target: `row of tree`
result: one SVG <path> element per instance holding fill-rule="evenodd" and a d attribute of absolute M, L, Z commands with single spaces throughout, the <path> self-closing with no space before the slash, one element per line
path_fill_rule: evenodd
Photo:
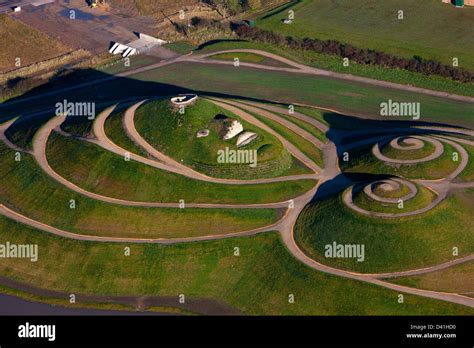
<path fill-rule="evenodd" d="M 359 48 L 352 45 L 334 40 L 322 40 L 310 38 L 302 38 L 286 37 L 278 33 L 244 25 L 240 25 L 236 30 L 237 35 L 242 38 L 263 43 L 268 43 L 291 49 L 296 49 L 312 51 L 325 54 L 336 55 L 358 63 L 376 65 L 393 68 L 403 69 L 428 75 L 436 75 L 448 78 L 457 81 L 470 83 L 474 82 L 474 74 L 466 70 L 452 66 L 443 64 L 434 60 L 426 60 L 419 56 L 415 56 L 411 59 L 400 57 L 375 50 Z"/>

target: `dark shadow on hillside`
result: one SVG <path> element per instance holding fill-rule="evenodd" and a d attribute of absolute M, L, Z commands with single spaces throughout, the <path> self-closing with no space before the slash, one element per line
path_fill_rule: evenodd
<path fill-rule="evenodd" d="M 445 124 L 412 120 L 407 121 L 399 120 L 390 120 L 364 119 L 357 117 L 329 112 L 323 113 L 323 117 L 329 126 L 329 130 L 326 133 L 327 138 L 336 145 L 336 152 L 339 159 L 343 156 L 345 152 L 349 152 L 352 156 L 356 153 L 358 149 L 363 149 L 362 154 L 366 150 L 371 148 L 376 142 L 390 140 L 398 137 L 420 135 L 444 135 L 448 136 L 456 134 L 448 130 L 436 130 L 415 128 L 420 126 L 431 127 L 437 127 L 450 126 Z M 327 198 L 341 193 L 349 187 L 354 185 L 354 190 L 359 189 L 367 184 L 377 181 L 396 177 L 392 175 L 345 172 L 343 167 L 340 173 L 333 178 L 322 183 L 315 196 L 313 197 L 312 202 L 327 199 Z"/>
<path fill-rule="evenodd" d="M 233 43 L 244 42 L 248 42 L 247 40 L 237 39 L 216 39 L 218 40 L 214 40 L 208 41 L 198 46 L 195 50 L 196 51 L 197 51 L 201 50 L 209 46 L 211 46 L 215 44 L 222 43 L 232 42 Z"/>

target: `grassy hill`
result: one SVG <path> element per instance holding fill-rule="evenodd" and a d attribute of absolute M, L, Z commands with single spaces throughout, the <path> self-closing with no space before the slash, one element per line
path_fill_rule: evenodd
<path fill-rule="evenodd" d="M 44 60 L 52 58 L 70 51 L 67 47 L 56 41 L 45 34 L 34 29 L 6 15 L 0 15 L 0 35 L 1 39 L 0 62 L 0 73 L 15 69 L 15 59 L 20 57 L 22 67 Z"/>
<path fill-rule="evenodd" d="M 291 156 L 281 143 L 272 135 L 245 121 L 228 111 L 206 100 L 200 98 L 191 106 L 186 107 L 184 114 L 180 114 L 178 109 L 172 106 L 168 99 L 151 102 L 146 104 L 138 109 L 136 115 L 136 127 L 140 134 L 155 148 L 171 157 L 208 175 L 217 177 L 250 178 L 277 176 L 288 172 L 293 165 Z M 240 147 L 236 146 L 237 137 L 226 140 L 222 140 L 223 121 L 215 118 L 221 117 L 237 120 L 242 123 L 244 130 L 256 133 L 258 138 L 246 146 Z M 257 167 L 252 167 L 247 163 L 238 164 L 230 163 L 219 163 L 218 152 L 227 148 L 233 151 L 239 150 L 256 151 L 257 155 Z M 196 138 L 196 134 L 203 129 L 211 131 L 207 137 Z"/>
<path fill-rule="evenodd" d="M 177 237 L 216 234 L 241 231 L 271 224 L 277 220 L 279 213 L 272 209 L 200 209 L 150 208 L 134 207 L 110 204 L 95 200 L 69 190 L 52 179 L 39 168 L 34 160 L 30 155 L 24 154 L 20 162 L 14 161 L 14 152 L 0 143 L 0 165 L 4 170 L 4 174 L 0 179 L 0 202 L 14 210 L 33 219 L 58 228 L 77 233 L 118 237 L 156 238 L 163 237 L 173 238 Z M 75 210 L 70 208 L 70 200 L 74 200 L 76 204 Z"/>
<path fill-rule="evenodd" d="M 405 57 L 416 55 L 429 59 L 435 59 L 446 64 L 452 64 L 452 57 L 459 57 L 460 67 L 474 71 L 474 57 L 472 53 L 472 24 L 474 20 L 474 9 L 470 8 L 459 9 L 437 0 L 353 0 L 349 1 L 341 0 L 300 0 L 291 9 L 295 11 L 295 20 L 291 25 L 282 24 L 282 19 L 288 16 L 288 9 L 272 11 L 257 22 L 261 27 L 297 37 L 309 37 L 321 39 L 334 39 L 352 44 L 359 47 L 375 49 Z M 404 12 L 404 20 L 397 19 L 399 9 Z"/>
<path fill-rule="evenodd" d="M 467 193 L 454 193 L 432 210 L 419 216 L 393 219 L 386 219 L 367 217 L 353 211 L 342 203 L 341 198 L 337 196 L 313 203 L 307 206 L 299 217 L 295 229 L 295 237 L 298 244 L 307 255 L 321 262 L 335 267 L 364 272 L 386 272 L 420 268 L 453 260 L 452 249 L 455 246 L 459 248 L 461 257 L 471 254 L 474 250 L 474 235 L 471 225 L 472 215 L 466 205 L 471 206 L 474 199 L 474 191 Z M 325 258 L 324 253 L 325 245 L 331 244 L 335 241 L 340 244 L 365 244 L 365 262 L 360 262 L 349 258 Z"/>
<path fill-rule="evenodd" d="M 246 314 L 261 315 L 437 315 L 473 315 L 473 310 L 467 307 L 410 295 L 405 295 L 405 303 L 401 306 L 397 301 L 397 293 L 377 286 L 325 274 L 312 270 L 293 258 L 282 244 L 277 234 L 270 233 L 257 236 L 206 242 L 189 243 L 167 246 L 152 244 L 133 244 L 93 243 L 70 240 L 48 235 L 0 217 L 0 243 L 7 241 L 18 244 L 27 243 L 38 244 L 40 258 L 34 265 L 27 259 L 4 259 L 0 264 L 0 275 L 38 287 L 79 294 L 172 296 L 177 298 L 177 294 L 185 294 L 187 299 L 207 299 L 218 300 Z M 131 256 L 123 256 L 126 245 L 131 248 Z M 294 294 L 295 302 L 291 304 L 287 301 L 289 294 Z M 234 247 L 239 247 L 241 256 L 234 256 Z M 55 303 L 65 304 L 65 299 Z"/>
<path fill-rule="evenodd" d="M 194 180 L 180 175 L 164 171 L 136 162 L 125 162 L 122 157 L 87 142 L 71 138 L 67 138 L 53 133 L 48 142 L 47 154 L 49 162 L 52 168 L 61 175 L 77 185 L 91 191 L 107 196 L 130 200 L 158 202 L 177 202 L 182 199 L 189 203 L 224 203 L 231 204 L 240 203 L 245 204 L 283 201 L 294 197 L 308 190 L 317 183 L 313 180 L 304 180 L 252 185 L 232 185 L 216 184 Z"/>

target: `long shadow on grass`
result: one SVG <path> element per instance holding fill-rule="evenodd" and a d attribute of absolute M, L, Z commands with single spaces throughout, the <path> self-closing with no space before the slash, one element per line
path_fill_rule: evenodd
<path fill-rule="evenodd" d="M 362 119 L 358 117 L 328 112 L 323 114 L 324 121 L 329 125 L 329 129 L 326 133 L 327 138 L 336 145 L 336 150 L 339 160 L 344 157 L 345 153 L 349 153 L 349 161 L 357 156 L 365 154 L 372 146 L 383 138 L 390 140 L 394 138 L 406 136 L 441 135 L 452 135 L 456 134 L 447 130 L 441 130 L 421 129 L 416 127 L 420 126 L 431 127 L 440 127 L 448 125 L 430 122 L 390 120 Z M 312 202 L 325 199 L 339 194 L 351 186 L 361 186 L 381 180 L 393 178 L 394 175 L 345 172 L 343 166 L 340 174 L 322 184 L 313 198 Z M 364 144 L 359 147 L 353 147 L 352 145 L 358 142 Z M 363 153 L 358 153 L 362 149 Z"/>
<path fill-rule="evenodd" d="M 81 102 L 96 103 L 96 114 L 102 109 L 123 100 L 173 95 L 183 93 L 194 93 L 205 96 L 239 99 L 260 102 L 268 102 L 264 100 L 225 93 L 213 92 L 202 90 L 194 90 L 174 85 L 151 81 L 144 81 L 126 77 L 115 76 L 93 69 L 84 69 L 67 72 L 59 72 L 46 82 L 32 80 L 22 87 L 35 86 L 21 96 L 10 99 L 0 105 L 0 122 L 18 116 L 18 118 L 8 130 L 7 135 L 11 141 L 19 146 L 28 148 L 35 133 L 43 123 L 55 115 L 58 103 L 69 102 Z M 364 129 L 384 127 L 395 127 L 394 128 L 418 125 L 434 125 L 420 122 L 378 121 L 361 119 L 356 117 L 331 113 L 327 113 L 323 115 L 330 128 L 326 136 L 337 144 L 346 139 L 348 132 Z M 76 129 L 80 135 L 87 135 L 93 122 L 85 117 L 69 117 L 63 126 L 70 129 Z M 14 82 L 10 88 L 16 88 Z"/>

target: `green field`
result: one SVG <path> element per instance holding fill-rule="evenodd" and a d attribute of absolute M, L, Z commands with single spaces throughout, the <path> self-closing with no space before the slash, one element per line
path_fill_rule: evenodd
<path fill-rule="evenodd" d="M 474 252 L 474 235 L 471 225 L 472 218 L 470 210 L 465 206 L 472 206 L 474 199 L 474 190 L 469 193 L 456 192 L 452 194 L 435 208 L 426 213 L 417 216 L 393 219 L 371 218 L 353 211 L 344 205 L 340 196 L 333 197 L 310 204 L 303 211 L 299 217 L 295 229 L 295 238 L 298 244 L 307 255 L 323 263 L 334 267 L 363 272 L 381 272 L 400 271 L 425 267 L 453 260 L 452 247 L 458 247 L 460 256 L 466 256 Z M 342 244 L 365 244 L 365 261 L 361 262 L 348 258 L 325 258 L 324 253 L 324 247 L 335 242 Z"/>
<path fill-rule="evenodd" d="M 117 244 L 74 241 L 48 235 L 0 217 L 0 243 L 38 243 L 39 259 L 34 265 L 27 259 L 5 259 L 0 264 L 0 275 L 38 287 L 77 294 L 177 296 L 182 294 L 191 299 L 210 299 L 223 302 L 245 314 L 286 315 L 425 315 L 433 314 L 448 315 L 473 315 L 473 309 L 462 306 L 405 294 L 404 304 L 398 304 L 398 293 L 379 287 L 321 273 L 308 268 L 290 256 L 277 235 L 272 233 L 251 237 L 164 246 L 153 244 Z M 288 294 L 295 294 L 295 304 L 288 303 Z M 131 256 L 124 256 L 125 246 L 131 247 Z M 240 256 L 234 256 L 234 247 L 240 248 Z"/>
<path fill-rule="evenodd" d="M 149 144 L 163 153 L 184 164 L 208 175 L 216 177 L 241 178 L 248 178 L 273 177 L 293 173 L 291 156 L 278 139 L 228 111 L 200 97 L 193 105 L 185 107 L 185 114 L 180 114 L 178 108 L 173 108 L 168 99 L 150 102 L 140 107 L 136 112 L 135 121 L 137 130 Z M 223 123 L 215 118 L 220 116 L 236 120 L 242 123 L 244 130 L 256 133 L 259 137 L 251 143 L 243 147 L 236 147 L 237 137 L 227 140 L 222 140 Z M 219 163 L 218 151 L 224 151 L 227 147 L 230 151 L 245 150 L 256 151 L 256 166 L 252 166 L 250 162 L 241 164 L 227 163 Z M 196 138 L 196 134 L 203 129 L 211 131 L 207 137 Z"/>
<path fill-rule="evenodd" d="M 335 79 L 280 72 L 258 70 L 258 78 L 256 78 L 256 70 L 251 68 L 205 65 L 190 63 L 170 65 L 165 68 L 137 74 L 134 78 L 146 81 L 158 81 L 162 83 L 183 87 L 204 93 L 224 93 L 228 95 L 277 101 L 285 103 L 300 103 L 335 109 L 343 113 L 365 115 L 375 117 L 380 117 L 380 103 L 385 102 L 389 99 L 421 103 L 421 120 L 446 123 L 456 125 L 473 126 L 474 112 L 471 104 L 459 102 L 397 90 L 377 87 Z"/>
<path fill-rule="evenodd" d="M 4 145 L 0 145 L 1 166 L 5 171 L 1 179 L 0 191 L 1 203 L 30 218 L 55 227 L 80 234 L 89 234 L 116 237 L 157 238 L 162 237 L 171 238 L 235 232 L 271 224 L 278 218 L 279 212 L 272 209 L 193 209 L 151 208 L 129 207 L 109 204 L 91 199 L 69 190 L 57 183 L 41 170 L 30 155 L 23 154 L 20 162 L 15 161 L 14 151 L 7 149 Z M 70 200 L 77 202 L 74 210 L 70 208 Z"/>
<path fill-rule="evenodd" d="M 209 203 L 246 204 L 276 202 L 287 200 L 295 197 L 305 192 L 315 185 L 316 181 L 312 180 L 304 180 L 252 185 L 232 185 L 216 184 L 195 180 L 176 174 L 164 171 L 134 161 L 126 162 L 122 157 L 107 151 L 95 145 L 77 139 L 69 138 L 53 133 L 48 142 L 47 152 L 48 160 L 52 168 L 62 176 L 84 189 L 107 196 L 128 200 L 152 202 L 177 202 L 181 199 L 188 203 Z"/>
<path fill-rule="evenodd" d="M 178 42 L 173 42 L 164 44 L 163 46 L 172 51 L 179 54 L 187 54 L 196 48 L 192 43 L 185 41 L 176 41 Z"/>
<path fill-rule="evenodd" d="M 180 63 L 134 75 L 133 77 L 121 79 L 98 86 L 76 90 L 72 97 L 70 92 L 62 92 L 36 100 L 9 106 L 2 104 L 1 109 L 4 116 L 17 115 L 21 112 L 34 111 L 44 107 L 53 107 L 58 99 L 101 102 L 144 95 L 169 95 L 174 90 L 188 91 L 193 90 L 201 94 L 206 93 L 221 94 L 266 100 L 277 100 L 283 103 L 301 103 L 336 109 L 342 113 L 380 117 L 380 103 L 389 100 L 421 103 L 421 121 L 431 121 L 473 127 L 474 112 L 471 104 L 401 91 L 371 86 L 328 78 L 259 70 L 257 79 L 256 70 L 252 68 L 205 65 L 190 63 Z M 122 88 L 127 83 L 127 89 Z"/>
<path fill-rule="evenodd" d="M 265 43 L 233 40 L 220 42 L 208 45 L 197 51 L 197 53 L 208 53 L 222 50 L 235 49 L 258 49 L 273 53 L 292 60 L 296 62 L 317 68 L 360 76 L 397 83 L 406 84 L 424 88 L 452 93 L 461 95 L 474 96 L 474 89 L 472 84 L 463 83 L 439 76 L 428 76 L 420 73 L 412 72 L 407 70 L 395 69 L 387 67 L 362 64 L 355 62 L 350 62 L 349 66 L 344 66 L 340 57 L 331 55 L 323 54 L 306 50 L 288 49 L 274 45 Z"/>
<path fill-rule="evenodd" d="M 459 9 L 436 0 L 385 0 L 381 1 L 375 0 L 303 0 L 291 8 L 295 13 L 295 18 L 292 24 L 286 25 L 282 23 L 282 19 L 287 17 L 287 11 L 271 13 L 260 19 L 257 23 L 262 28 L 276 31 L 286 35 L 302 38 L 306 37 L 322 39 L 332 39 L 353 44 L 358 47 L 374 49 L 404 57 L 410 57 L 418 55 L 427 59 L 434 59 L 451 66 L 453 57 L 458 57 L 460 66 L 468 70 L 474 71 L 474 57 L 472 53 L 472 24 L 474 20 L 474 12 L 471 8 Z M 398 19 L 398 10 L 403 10 L 403 20 Z"/>

